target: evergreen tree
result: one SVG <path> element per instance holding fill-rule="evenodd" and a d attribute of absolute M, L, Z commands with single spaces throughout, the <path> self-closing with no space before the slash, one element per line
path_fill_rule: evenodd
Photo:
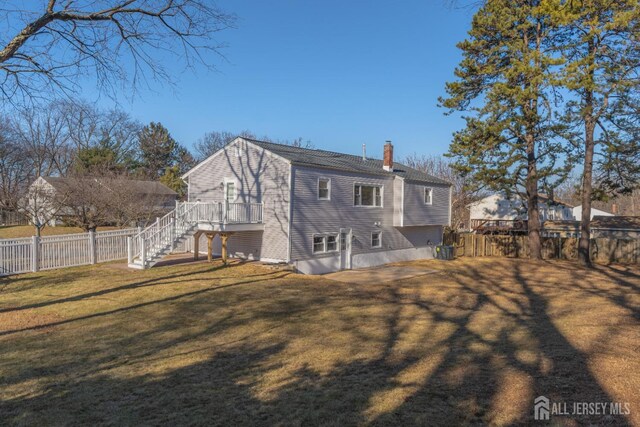
<path fill-rule="evenodd" d="M 172 137 L 167 129 L 160 123 L 151 122 L 150 124 L 142 128 L 138 136 L 141 161 L 141 163 L 146 175 L 150 179 L 157 180 L 166 168 L 174 165 L 178 156 L 178 144 Z"/>
<path fill-rule="evenodd" d="M 618 193 L 628 193 L 637 185 L 640 160 L 640 90 L 640 13 L 638 0 L 583 0 L 564 4 L 563 27 L 564 43 L 559 51 L 566 59 L 560 84 L 570 91 L 571 97 L 566 104 L 567 110 L 566 118 L 569 123 L 582 129 L 583 164 L 581 194 L 582 204 L 581 233 L 578 251 L 579 262 L 584 265 L 590 265 L 590 225 L 592 200 Z M 594 165 L 600 173 L 594 177 Z"/>
<path fill-rule="evenodd" d="M 556 100 L 550 87 L 554 67 L 558 61 L 552 53 L 554 22 L 547 8 L 548 2 L 540 0 L 486 0 L 474 16 L 468 39 L 458 44 L 463 54 L 463 59 L 455 71 L 457 80 L 446 85 L 448 97 L 439 101 L 450 111 L 466 111 L 466 127 L 455 133 L 449 154 L 454 158 L 454 168 L 478 187 L 511 194 L 517 192 L 527 202 L 530 256 L 537 259 L 541 258 L 540 220 L 539 215 L 539 188 L 553 188 L 570 170 L 571 159 L 565 146 L 567 137 L 564 126 L 554 120 L 552 107 Z"/>

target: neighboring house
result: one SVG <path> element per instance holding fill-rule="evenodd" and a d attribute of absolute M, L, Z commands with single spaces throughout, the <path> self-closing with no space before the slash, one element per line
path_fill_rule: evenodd
<path fill-rule="evenodd" d="M 188 182 L 188 200 L 215 207 L 217 202 L 238 219 L 238 210 L 248 218 L 255 204 L 261 204 L 260 224 L 242 224 L 236 220 L 234 224 L 208 223 L 200 217 L 198 230 L 221 232 L 211 242 L 213 253 L 222 251 L 221 235 L 229 241 L 225 246 L 231 256 L 291 264 L 302 273 L 317 274 L 345 269 L 375 266 L 391 262 L 433 257 L 433 247 L 442 242 L 443 228 L 451 223 L 451 184 L 393 161 L 393 146 L 388 142 L 385 146 L 383 160 L 319 150 L 288 146 L 244 138 L 238 138 L 199 164 L 182 177 Z"/>
<path fill-rule="evenodd" d="M 590 218 L 592 221 L 595 216 L 615 216 L 614 214 L 607 212 L 591 207 Z M 583 206 L 580 205 L 573 207 L 573 219 L 580 221 L 582 217 L 582 207 Z"/>
<path fill-rule="evenodd" d="M 594 216 L 591 225 L 591 238 L 611 238 L 627 240 L 638 239 L 640 238 L 640 217 L 635 216 Z"/>
<path fill-rule="evenodd" d="M 506 232 L 513 231 L 526 232 L 528 219 L 526 203 L 520 196 L 514 195 L 509 199 L 501 192 L 484 198 L 468 205 L 470 212 L 470 223 L 471 229 L 477 232 Z M 540 221 L 564 221 L 573 219 L 573 211 L 571 205 L 539 195 L 539 209 Z"/>
<path fill-rule="evenodd" d="M 626 240 L 640 239 L 640 217 L 606 215 L 608 216 L 594 216 L 590 224 L 591 238 L 608 238 Z M 576 238 L 580 237 L 580 221 L 546 221 L 543 226 L 543 235 L 547 237 L 571 237 Z"/>
<path fill-rule="evenodd" d="M 110 199 L 112 204 L 130 207 L 134 206 L 138 210 L 161 215 L 174 208 L 178 197 L 177 193 L 163 184 L 155 181 L 107 178 L 46 177 L 40 177 L 31 184 L 28 192 L 26 210 L 31 216 L 37 216 L 40 223 L 46 223 L 51 226 L 58 224 L 67 216 L 73 215 L 75 204 L 87 204 L 94 200 Z"/>

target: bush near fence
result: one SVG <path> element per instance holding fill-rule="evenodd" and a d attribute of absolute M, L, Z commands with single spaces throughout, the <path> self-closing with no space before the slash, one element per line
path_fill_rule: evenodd
<path fill-rule="evenodd" d="M 83 233 L 56 236 L 4 239 L 0 239 L 0 275 L 5 275 L 67 267 L 93 264 L 127 258 L 127 238 L 140 232 L 135 228 L 121 230 Z"/>
<path fill-rule="evenodd" d="M 29 222 L 25 216 L 18 212 L 12 211 L 0 210 L 0 226 L 12 226 L 27 225 Z"/>
<path fill-rule="evenodd" d="M 457 234 L 453 233 L 445 235 L 444 244 L 455 246 L 455 257 L 481 257 L 485 256 L 494 257 L 502 257 L 525 258 L 529 257 L 529 237 L 525 235 L 517 236 L 466 234 Z M 591 238 L 591 258 L 593 262 L 606 264 L 611 263 L 640 263 L 640 239 L 635 239 Z M 542 253 L 544 259 L 556 259 L 577 260 L 578 238 L 552 237 L 542 237 Z"/>

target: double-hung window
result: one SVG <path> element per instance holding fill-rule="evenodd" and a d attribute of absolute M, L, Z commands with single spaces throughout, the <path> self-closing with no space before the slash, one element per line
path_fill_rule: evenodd
<path fill-rule="evenodd" d="M 326 178 L 319 178 L 318 181 L 318 192 L 317 194 L 318 200 L 330 200 L 331 185 L 329 184 L 331 183 L 330 179 Z"/>
<path fill-rule="evenodd" d="M 429 187 L 425 187 L 424 190 L 424 203 L 427 205 L 432 205 L 433 197 L 433 189 Z"/>
<path fill-rule="evenodd" d="M 379 186 L 356 184 L 354 187 L 354 206 L 374 206 L 378 207 L 382 206 L 382 188 L 383 187 Z"/>

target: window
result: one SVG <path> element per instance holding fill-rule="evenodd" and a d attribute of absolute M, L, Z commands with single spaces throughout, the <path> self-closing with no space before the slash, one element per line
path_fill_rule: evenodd
<path fill-rule="evenodd" d="M 329 235 L 328 237 L 327 235 L 326 246 L 326 251 L 329 252 L 337 251 L 337 236 L 333 235 Z"/>
<path fill-rule="evenodd" d="M 335 252 L 338 250 L 337 241 L 338 243 L 338 238 L 337 234 L 328 234 L 324 235 L 313 235 L 313 254 L 318 253 Z"/>
<path fill-rule="evenodd" d="M 433 189 L 428 187 L 425 187 L 424 190 L 424 203 L 427 205 L 431 205 L 432 203 L 433 193 Z"/>
<path fill-rule="evenodd" d="M 325 236 L 314 236 L 313 239 L 313 253 L 321 253 L 325 252 Z"/>
<path fill-rule="evenodd" d="M 225 200 L 231 202 L 235 201 L 236 197 L 236 193 L 235 182 L 229 181 L 227 181 L 225 185 Z"/>
<path fill-rule="evenodd" d="M 371 237 L 371 247 L 374 248 L 380 248 L 382 247 L 381 236 L 382 233 L 379 231 L 375 232 L 372 232 Z"/>
<path fill-rule="evenodd" d="M 355 184 L 354 189 L 354 206 L 374 206 L 378 207 L 382 206 L 382 186 L 375 186 Z"/>
<path fill-rule="evenodd" d="M 318 199 L 321 200 L 330 200 L 330 179 L 323 178 L 319 178 L 321 179 L 318 179 Z"/>

